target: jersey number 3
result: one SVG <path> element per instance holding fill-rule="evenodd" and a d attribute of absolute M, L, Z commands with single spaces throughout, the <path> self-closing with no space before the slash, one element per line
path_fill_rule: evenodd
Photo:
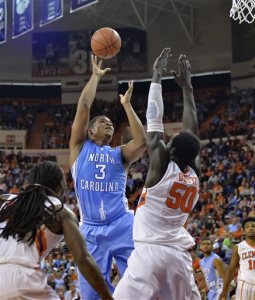
<path fill-rule="evenodd" d="M 193 206 L 194 199 L 197 193 L 197 188 L 194 186 L 187 186 L 178 182 L 174 182 L 169 192 L 169 196 L 166 201 L 166 204 L 169 208 L 174 209 L 181 209 L 181 211 L 185 213 L 189 213 Z"/>

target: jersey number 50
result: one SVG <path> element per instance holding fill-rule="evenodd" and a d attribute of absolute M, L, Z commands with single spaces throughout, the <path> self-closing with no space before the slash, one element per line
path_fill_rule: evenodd
<path fill-rule="evenodd" d="M 166 201 L 166 204 L 169 208 L 174 209 L 181 209 L 181 211 L 185 213 L 189 213 L 193 206 L 194 199 L 197 193 L 197 188 L 194 186 L 187 186 L 178 182 L 174 182 L 169 192 L 169 196 Z"/>

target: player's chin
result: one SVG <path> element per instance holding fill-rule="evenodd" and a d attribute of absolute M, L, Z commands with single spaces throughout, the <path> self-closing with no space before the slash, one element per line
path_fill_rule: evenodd
<path fill-rule="evenodd" d="M 108 139 L 112 139 L 113 135 L 113 132 L 105 132 L 105 137 Z"/>

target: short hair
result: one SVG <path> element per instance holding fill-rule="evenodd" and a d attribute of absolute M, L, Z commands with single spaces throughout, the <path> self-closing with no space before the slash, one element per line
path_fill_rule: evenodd
<path fill-rule="evenodd" d="M 255 222 L 255 217 L 249 217 L 245 219 L 242 224 L 242 227 L 245 228 L 245 224 L 248 222 Z"/>
<path fill-rule="evenodd" d="M 211 245 L 213 245 L 213 241 L 211 240 L 210 236 L 203 236 L 200 241 L 201 244 L 203 241 L 210 241 Z"/>
<path fill-rule="evenodd" d="M 179 159 L 188 164 L 196 158 L 200 151 L 201 146 L 200 141 L 197 136 L 190 132 L 185 131 L 181 131 L 179 134 L 173 137 L 172 145 L 175 149 L 175 156 Z"/>
<path fill-rule="evenodd" d="M 99 118 L 104 117 L 109 118 L 105 115 L 101 115 L 94 117 L 89 123 L 89 124 L 88 128 L 92 128 L 97 120 Z"/>

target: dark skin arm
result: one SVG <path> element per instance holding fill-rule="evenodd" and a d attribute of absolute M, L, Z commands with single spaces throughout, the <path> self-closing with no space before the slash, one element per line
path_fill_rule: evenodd
<path fill-rule="evenodd" d="M 238 248 L 236 244 L 233 249 L 233 251 L 231 259 L 230 264 L 226 272 L 224 280 L 224 284 L 222 292 L 219 298 L 219 300 L 227 300 L 227 295 L 229 287 L 229 286 L 235 275 L 236 270 L 239 264 L 239 260 L 240 258 L 238 252 Z"/>
<path fill-rule="evenodd" d="M 159 131 L 154 132 L 147 132 L 147 149 L 150 159 L 150 164 L 145 183 L 145 187 L 151 187 L 158 183 L 161 179 L 166 171 L 170 159 L 168 151 L 164 142 L 164 133 Z M 171 56 L 171 48 L 165 48 L 160 55 L 156 60 L 153 66 L 153 70 L 152 83 L 156 83 L 161 84 L 161 80 L 162 74 L 167 65 L 169 57 Z"/>
<path fill-rule="evenodd" d="M 88 126 L 90 117 L 90 109 L 92 105 L 96 95 L 96 90 L 101 78 L 110 70 L 109 68 L 101 69 L 102 65 L 102 61 L 97 62 L 97 57 L 92 55 L 91 57 L 92 67 L 93 72 L 89 80 L 85 86 L 80 96 L 78 103 L 75 117 L 74 121 L 72 125 L 71 136 L 69 145 L 70 151 L 70 167 L 72 166 L 78 155 L 82 146 L 86 139 L 87 135 Z"/>
<path fill-rule="evenodd" d="M 220 277 L 223 279 L 225 278 L 226 271 L 225 266 L 222 260 L 220 259 L 215 258 L 213 262 L 214 267 L 217 271 Z"/>
<path fill-rule="evenodd" d="M 78 266 L 79 270 L 83 276 L 99 295 L 101 299 L 106 300 L 113 300 L 109 290 L 105 281 L 96 263 L 90 254 L 88 253 L 85 242 L 82 236 L 78 227 L 78 220 L 76 216 L 67 208 L 63 207 L 61 211 L 57 213 L 58 223 L 53 225 L 47 226 L 52 232 L 58 233 L 63 232 L 66 243 L 76 262 Z"/>
<path fill-rule="evenodd" d="M 183 131 L 189 131 L 198 136 L 198 125 L 197 112 L 193 92 L 193 87 L 191 81 L 191 66 L 189 62 L 186 58 L 186 55 L 181 54 L 178 61 L 178 74 L 173 70 L 170 72 L 173 74 L 174 78 L 178 85 L 182 88 L 184 104 L 183 115 Z M 196 158 L 190 165 L 194 170 L 199 177 L 201 173 L 200 160 L 198 155 Z"/>
<path fill-rule="evenodd" d="M 134 162 L 138 160 L 142 155 L 146 149 L 146 136 L 143 125 L 133 109 L 130 101 L 132 96 L 133 88 L 133 82 L 129 82 L 129 87 L 125 94 L 120 96 L 120 100 L 126 113 L 130 126 L 131 132 L 133 139 L 126 144 L 121 146 L 123 158 L 123 162 L 125 167 L 126 168 Z"/>

